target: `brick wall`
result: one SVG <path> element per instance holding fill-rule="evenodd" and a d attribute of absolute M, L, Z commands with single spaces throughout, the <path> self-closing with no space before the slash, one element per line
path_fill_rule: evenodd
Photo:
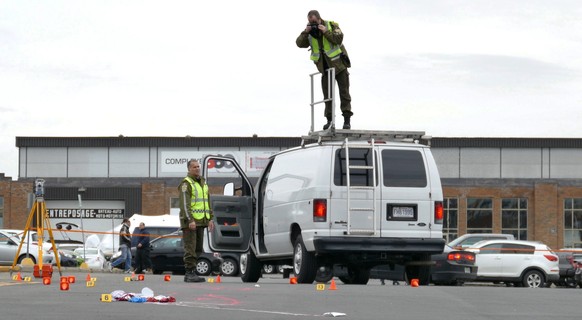
<path fill-rule="evenodd" d="M 170 199 L 166 193 L 166 187 L 165 183 L 145 182 L 142 185 L 142 215 L 153 215 L 170 214 Z"/>
<path fill-rule="evenodd" d="M 28 196 L 32 191 L 33 183 L 29 182 L 7 181 L 0 181 L 0 196 L 4 196 L 4 228 L 11 229 L 23 229 L 26 224 L 27 219 L 30 213 L 30 209 L 28 207 Z"/>

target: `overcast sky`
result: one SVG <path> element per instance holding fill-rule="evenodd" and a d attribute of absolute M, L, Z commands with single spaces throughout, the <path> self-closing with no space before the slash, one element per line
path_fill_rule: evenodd
<path fill-rule="evenodd" d="M 123 0 L 72 0 L 30 1 L 2 0 L 0 5 L 0 172 L 18 178 L 18 150 L 15 146 L 16 136 L 210 136 L 299 136 L 308 133 L 310 122 L 309 102 L 310 91 L 308 74 L 316 72 L 307 50 L 296 48 L 295 39 L 304 28 L 308 10 L 318 9 L 324 19 L 337 21 L 344 33 L 344 43 L 351 59 L 352 129 L 417 130 L 438 137 L 582 137 L 582 1 L 538 0 L 357 0 L 329 1 L 297 0 L 287 1 L 259 0 L 185 1 Z M 323 109 L 316 112 L 319 128 L 323 123 Z"/>

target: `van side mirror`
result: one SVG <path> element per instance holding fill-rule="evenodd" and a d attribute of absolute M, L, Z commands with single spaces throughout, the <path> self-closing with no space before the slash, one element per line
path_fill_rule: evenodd
<path fill-rule="evenodd" d="M 224 185 L 223 191 L 223 195 L 228 196 L 234 196 L 235 189 L 234 184 L 233 182 L 229 182 Z"/>

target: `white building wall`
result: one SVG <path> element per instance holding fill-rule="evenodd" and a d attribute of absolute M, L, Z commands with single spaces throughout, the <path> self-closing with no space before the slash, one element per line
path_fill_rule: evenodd
<path fill-rule="evenodd" d="M 501 178 L 500 149 L 496 148 L 461 148 L 460 157 L 460 178 Z"/>
<path fill-rule="evenodd" d="M 510 149 L 506 148 L 501 150 L 501 178 L 541 178 L 542 174 L 542 151 L 539 149 Z"/>
<path fill-rule="evenodd" d="M 550 154 L 550 177 L 557 179 L 571 179 L 582 178 L 582 150 L 578 149 L 551 149 Z"/>
<path fill-rule="evenodd" d="M 458 148 L 434 148 L 431 149 L 437 165 L 441 178 L 459 178 L 460 172 L 460 159 L 459 155 L 460 149 Z"/>

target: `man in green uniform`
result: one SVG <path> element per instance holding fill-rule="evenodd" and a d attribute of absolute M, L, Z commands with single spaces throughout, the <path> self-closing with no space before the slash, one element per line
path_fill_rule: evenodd
<path fill-rule="evenodd" d="M 182 181 L 178 188 L 180 197 L 180 223 L 183 234 L 184 258 L 183 258 L 186 272 L 184 282 L 205 282 L 204 278 L 198 276 L 195 272 L 197 261 L 197 257 L 203 252 L 204 228 L 208 227 L 211 232 L 214 228 L 208 195 L 208 187 L 204 179 L 200 174 L 200 163 L 196 160 L 192 159 L 187 162 L 188 174 Z"/>
<path fill-rule="evenodd" d="M 347 69 L 351 66 L 347 52 L 342 43 L 344 36 L 337 22 L 323 20 L 317 10 L 311 10 L 308 14 L 308 23 L 305 29 L 301 33 L 296 40 L 297 46 L 301 48 L 311 48 L 311 59 L 316 65 L 318 69 L 322 74 L 322 87 L 324 98 L 328 99 L 328 78 L 326 70 L 330 68 L 335 68 L 335 75 L 338 85 L 341 104 L 340 106 L 344 120 L 343 129 L 351 129 L 350 119 L 352 115 L 351 106 L 351 97 L 349 93 L 349 73 Z M 329 128 L 331 124 L 331 102 L 326 102 L 325 107 L 324 116 L 328 119 L 323 128 L 325 130 Z"/>

